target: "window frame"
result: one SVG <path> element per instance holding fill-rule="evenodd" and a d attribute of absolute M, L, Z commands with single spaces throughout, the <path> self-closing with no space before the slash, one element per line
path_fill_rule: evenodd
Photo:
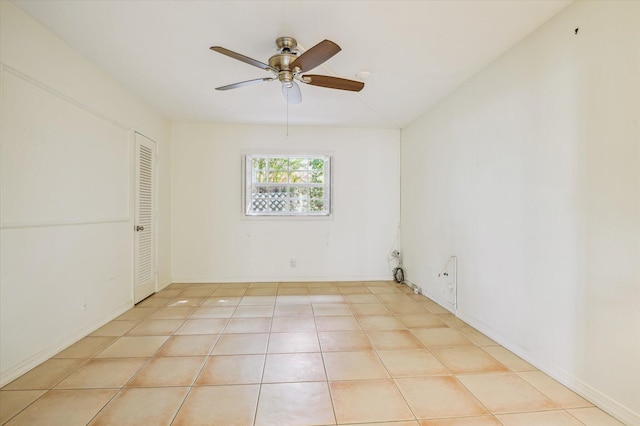
<path fill-rule="evenodd" d="M 315 219 L 331 218 L 333 214 L 333 154 L 325 152 L 306 152 L 302 153 L 280 152 L 252 152 L 243 154 L 242 165 L 242 212 L 245 218 L 290 218 Z M 253 163 L 254 158 L 265 158 L 269 164 L 269 159 L 277 158 L 296 159 L 304 158 L 309 159 L 323 159 L 324 183 L 297 183 L 285 182 L 254 182 Z M 285 193 L 290 194 L 290 188 L 323 188 L 323 210 L 319 212 L 311 212 L 308 206 L 306 211 L 298 212 L 290 210 L 282 211 L 267 211 L 263 212 L 253 211 L 253 190 L 254 186 L 273 187 L 286 187 Z M 285 199 L 290 203 L 291 199 L 288 194 Z M 305 171 L 309 172 L 311 170 L 308 166 Z M 311 199 L 308 195 L 307 199 L 309 203 Z M 292 171 L 287 167 L 288 174 Z M 268 166 L 266 170 L 268 175 Z"/>

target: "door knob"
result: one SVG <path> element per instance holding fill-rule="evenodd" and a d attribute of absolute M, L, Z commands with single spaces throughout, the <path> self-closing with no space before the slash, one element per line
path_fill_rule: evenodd
<path fill-rule="evenodd" d="M 144 226 L 138 226 L 140 225 L 136 226 L 135 230 L 138 231 L 142 231 L 144 230 Z"/>

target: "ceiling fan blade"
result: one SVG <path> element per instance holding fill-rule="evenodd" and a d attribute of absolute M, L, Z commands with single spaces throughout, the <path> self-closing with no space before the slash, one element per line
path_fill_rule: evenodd
<path fill-rule="evenodd" d="M 358 92 L 364 88 L 364 83 L 359 81 L 351 80 L 342 78 L 323 75 L 304 75 L 302 80 L 308 84 L 323 87 L 344 90 L 353 91 Z"/>
<path fill-rule="evenodd" d="M 301 72 L 305 72 L 315 68 L 339 52 L 341 49 L 336 43 L 325 39 L 302 54 L 290 64 L 290 69 L 292 70 L 296 67 L 300 68 Z"/>
<path fill-rule="evenodd" d="M 255 79 L 236 83 L 219 87 L 218 87 L 214 90 L 221 90 L 223 91 L 256 84 L 263 82 L 270 81 L 272 81 L 276 78 L 258 78 L 260 79 Z"/>
<path fill-rule="evenodd" d="M 270 66 L 264 63 L 246 56 L 238 53 L 219 46 L 213 46 L 209 48 L 214 51 L 243 62 L 248 64 L 265 70 L 270 70 L 276 72 L 278 71 Z"/>
<path fill-rule="evenodd" d="M 301 93 L 299 86 L 294 82 L 292 82 L 292 86 L 288 87 L 283 83 L 282 88 L 283 95 L 288 104 L 299 104 L 302 102 Z"/>

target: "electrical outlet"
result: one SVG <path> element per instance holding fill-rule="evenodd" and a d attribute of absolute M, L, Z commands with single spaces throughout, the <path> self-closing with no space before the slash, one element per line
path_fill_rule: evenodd
<path fill-rule="evenodd" d="M 297 259 L 290 259 L 289 265 L 290 263 L 290 268 L 296 268 L 297 266 Z"/>

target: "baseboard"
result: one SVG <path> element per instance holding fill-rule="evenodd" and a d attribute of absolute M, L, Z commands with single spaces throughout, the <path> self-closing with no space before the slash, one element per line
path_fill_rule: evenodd
<path fill-rule="evenodd" d="M 283 276 L 271 277 L 260 276 L 258 277 L 205 277 L 177 276 L 172 278 L 172 283 L 235 283 L 258 282 L 320 282 L 325 281 L 329 282 L 352 281 L 392 281 L 393 277 L 390 275 L 362 276 L 293 276 L 281 277 Z"/>
<path fill-rule="evenodd" d="M 54 344 L 47 347 L 5 371 L 0 371 L 0 387 L 2 387 L 54 356 L 58 353 L 117 317 L 133 307 L 132 300 L 115 309 L 103 317 L 84 326 L 78 330 L 68 335 Z"/>
<path fill-rule="evenodd" d="M 421 294 L 436 303 L 443 308 L 455 315 L 456 313 L 456 308 L 444 299 L 423 289 L 422 287 L 410 280 L 405 280 L 409 283 L 417 286 L 420 290 Z"/>
<path fill-rule="evenodd" d="M 640 426 L 640 415 L 636 413 L 600 392 L 569 373 L 558 367 L 541 359 L 514 342 L 492 329 L 481 321 L 463 311 L 457 310 L 456 316 L 518 356 L 589 401 L 601 409 L 625 424 L 631 426 Z"/>

